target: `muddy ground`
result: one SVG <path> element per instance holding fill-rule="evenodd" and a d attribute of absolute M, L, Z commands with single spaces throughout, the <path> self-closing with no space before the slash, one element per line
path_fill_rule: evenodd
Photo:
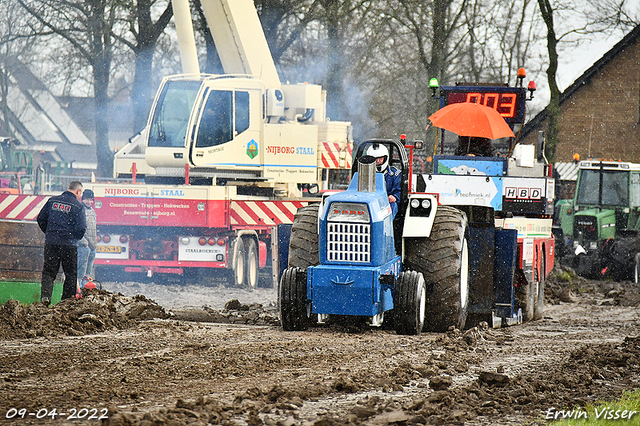
<path fill-rule="evenodd" d="M 584 409 L 590 401 L 615 399 L 625 390 L 640 387 L 640 290 L 634 283 L 597 282 L 580 279 L 567 270 L 557 270 L 547 284 L 547 304 L 544 319 L 509 328 L 495 330 L 482 327 L 442 334 L 427 333 L 417 337 L 398 336 L 390 330 L 344 325 L 315 327 L 306 332 L 284 332 L 278 328 L 274 289 L 245 290 L 183 286 L 161 286 L 150 283 L 104 283 L 102 291 L 92 290 L 82 300 L 64 302 L 50 309 L 39 304 L 23 307 L 9 301 L 0 312 L 0 420 L 17 424 L 93 424 L 134 425 L 205 424 L 251 425 L 436 424 L 511 425 L 548 423 L 547 414 L 576 407 Z M 50 415 L 41 421 L 34 418 L 46 412 Z M 59 414 L 52 420 L 51 410 Z"/>

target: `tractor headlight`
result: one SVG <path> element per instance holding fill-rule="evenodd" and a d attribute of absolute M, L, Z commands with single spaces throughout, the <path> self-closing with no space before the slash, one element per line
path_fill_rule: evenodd
<path fill-rule="evenodd" d="M 431 215 L 432 207 L 432 202 L 431 198 L 412 198 L 409 203 L 410 209 L 410 216 L 415 217 L 428 217 Z"/>

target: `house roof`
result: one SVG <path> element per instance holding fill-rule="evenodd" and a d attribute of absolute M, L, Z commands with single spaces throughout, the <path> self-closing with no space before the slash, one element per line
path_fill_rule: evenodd
<path fill-rule="evenodd" d="M 621 52 L 629 45 L 635 43 L 640 36 L 640 25 L 638 25 L 621 40 L 617 43 L 568 87 L 565 90 L 560 96 L 559 104 L 561 105 L 580 89 L 585 85 L 589 83 L 592 78 L 606 66 Z M 547 107 L 536 115 L 535 117 L 524 125 L 521 134 L 521 138 L 525 137 L 539 126 L 548 116 Z"/>
<path fill-rule="evenodd" d="M 17 137 L 21 142 L 22 149 L 42 153 L 44 161 L 60 161 L 73 163 L 82 158 L 82 164 L 79 168 L 97 169 L 97 157 L 95 145 L 80 128 L 59 102 L 40 80 L 35 77 L 25 65 L 16 59 L 4 58 L 8 73 L 9 83 L 7 101 L 7 119 L 14 128 Z"/>

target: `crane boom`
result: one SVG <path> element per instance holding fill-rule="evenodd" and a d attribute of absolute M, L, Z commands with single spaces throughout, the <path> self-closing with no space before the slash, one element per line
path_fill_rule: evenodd
<path fill-rule="evenodd" d="M 200 72 L 195 41 L 194 33 L 189 6 L 188 0 L 172 0 L 172 5 L 178 40 L 183 73 L 188 74 L 199 74 Z"/>
<path fill-rule="evenodd" d="M 252 0 L 203 0 L 202 4 L 203 10 L 224 70 L 225 74 L 245 74 L 260 78 L 267 88 L 280 88 L 280 80 L 256 10 Z"/>

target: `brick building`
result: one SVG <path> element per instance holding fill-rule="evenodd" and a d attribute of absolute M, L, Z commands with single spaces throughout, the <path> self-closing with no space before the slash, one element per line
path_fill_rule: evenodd
<path fill-rule="evenodd" d="M 576 152 L 584 159 L 589 157 L 620 160 L 640 163 L 640 26 L 637 26 L 563 92 L 560 98 L 559 137 L 556 162 L 570 162 Z M 535 144 L 540 130 L 546 131 L 547 121 L 547 112 L 543 110 L 523 127 L 521 141 L 526 144 Z"/>

